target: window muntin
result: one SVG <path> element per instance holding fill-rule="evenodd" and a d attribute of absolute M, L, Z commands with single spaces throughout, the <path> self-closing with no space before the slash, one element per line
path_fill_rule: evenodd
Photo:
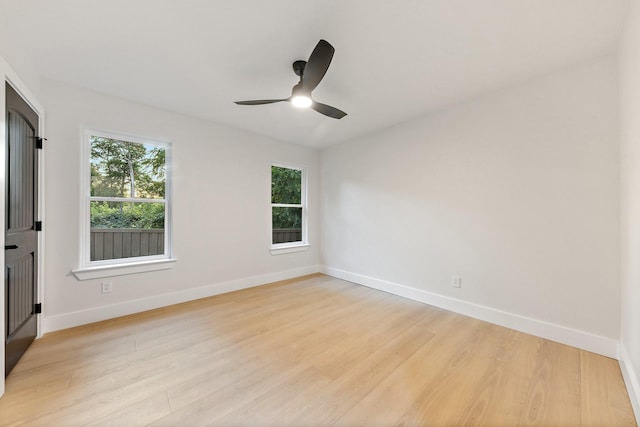
<path fill-rule="evenodd" d="M 89 156 L 90 176 L 87 209 L 86 213 L 88 217 L 84 253 L 84 265 L 113 265 L 140 261 L 169 258 L 170 253 L 169 236 L 169 204 L 167 187 L 167 156 L 168 144 L 127 136 L 88 131 L 86 142 L 90 150 Z"/>
<path fill-rule="evenodd" d="M 271 203 L 272 225 L 272 247 L 294 246 L 306 243 L 306 191 L 305 168 L 273 164 L 271 168 Z"/>

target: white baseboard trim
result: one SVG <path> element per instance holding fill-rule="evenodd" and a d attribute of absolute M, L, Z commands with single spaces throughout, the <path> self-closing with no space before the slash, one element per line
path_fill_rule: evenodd
<path fill-rule="evenodd" d="M 613 339 L 574 329 L 544 321 L 445 296 L 383 280 L 322 265 L 321 271 L 325 274 L 355 283 L 451 311 L 491 323 L 582 349 L 613 358 L 618 360 L 618 341 Z"/>
<path fill-rule="evenodd" d="M 620 343 L 619 354 L 620 352 L 619 362 L 624 380 L 628 393 L 634 412 L 637 421 L 640 421 L 640 372 L 635 371 L 631 360 L 623 343 Z"/>
<path fill-rule="evenodd" d="M 46 333 L 123 316 L 180 303 L 230 292 L 320 272 L 320 266 L 310 266 L 250 277 L 204 286 L 166 294 L 157 295 L 99 307 L 44 317 L 43 322 L 43 333 Z"/>

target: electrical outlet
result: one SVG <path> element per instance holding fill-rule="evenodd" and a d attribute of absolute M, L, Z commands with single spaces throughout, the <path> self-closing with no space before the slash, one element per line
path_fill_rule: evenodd
<path fill-rule="evenodd" d="M 101 292 L 104 293 L 111 293 L 112 291 L 112 282 L 102 282 L 101 287 Z"/>
<path fill-rule="evenodd" d="M 461 286 L 461 276 L 452 276 L 451 279 L 451 286 L 453 287 L 460 288 Z"/>

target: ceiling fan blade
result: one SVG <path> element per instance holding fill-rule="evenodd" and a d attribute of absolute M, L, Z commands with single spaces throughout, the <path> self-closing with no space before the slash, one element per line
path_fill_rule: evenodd
<path fill-rule="evenodd" d="M 242 105 L 260 105 L 273 103 L 285 101 L 288 101 L 288 97 L 287 99 L 279 99 L 263 100 L 259 100 L 239 101 L 235 101 L 235 104 Z"/>
<path fill-rule="evenodd" d="M 314 101 L 311 106 L 311 108 L 320 113 L 329 117 L 336 119 L 341 119 L 348 114 L 334 107 L 325 104 L 319 103 Z"/>
<path fill-rule="evenodd" d="M 321 39 L 316 46 L 311 54 L 302 74 L 302 84 L 305 89 L 310 92 L 318 85 L 324 76 L 331 62 L 335 50 L 332 45 L 325 40 Z"/>

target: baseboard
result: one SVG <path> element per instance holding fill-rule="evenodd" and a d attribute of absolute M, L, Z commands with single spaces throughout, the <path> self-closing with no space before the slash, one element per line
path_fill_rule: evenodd
<path fill-rule="evenodd" d="M 271 283 L 320 272 L 320 266 L 310 266 L 250 277 L 164 294 L 83 310 L 44 317 L 43 322 L 43 328 L 45 333 L 105 320 L 158 308 L 207 297 Z"/>
<path fill-rule="evenodd" d="M 636 420 L 640 422 L 640 373 L 635 370 L 624 344 L 620 343 L 619 361 L 623 377 L 634 412 Z"/>
<path fill-rule="evenodd" d="M 481 320 L 575 347 L 613 358 L 618 359 L 618 341 L 613 339 L 574 329 L 544 321 L 445 296 L 383 280 L 322 265 L 321 272 L 328 275 L 379 290 L 458 313 Z"/>

